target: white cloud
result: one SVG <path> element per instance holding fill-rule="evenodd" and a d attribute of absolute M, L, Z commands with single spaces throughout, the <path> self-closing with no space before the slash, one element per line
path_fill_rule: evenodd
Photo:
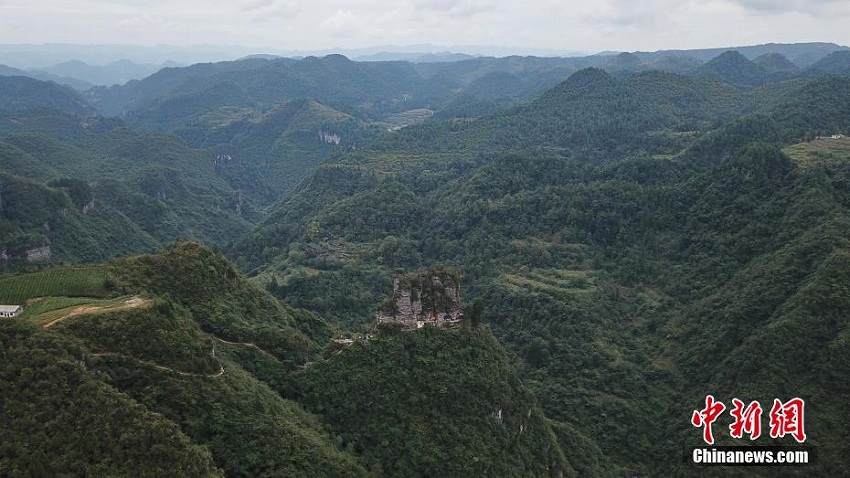
<path fill-rule="evenodd" d="M 249 12 L 259 10 L 261 10 L 272 7 L 276 4 L 276 0 L 255 0 L 249 2 L 242 7 L 243 11 Z"/>
<path fill-rule="evenodd" d="M 243 6 L 242 10 L 253 15 L 252 19 L 257 22 L 268 22 L 280 19 L 292 19 L 298 16 L 302 10 L 300 3 L 295 1 L 277 0 L 254 0 Z"/>
<path fill-rule="evenodd" d="M 447 15 L 455 17 L 467 18 L 482 13 L 494 10 L 498 7 L 496 0 L 415 0 L 412 5 L 416 11 L 422 13 L 434 13 L 442 15 Z"/>
<path fill-rule="evenodd" d="M 338 10 L 333 14 L 320 23 L 322 28 L 329 31 L 335 36 L 347 36 L 350 34 L 355 34 L 359 31 L 363 32 L 366 27 L 366 25 L 363 19 L 349 10 Z"/>
<path fill-rule="evenodd" d="M 316 49 L 365 47 L 380 44 L 493 45 L 522 46 L 567 50 L 650 50 L 668 48 L 716 47 L 771 42 L 822 41 L 850 44 L 850 0 L 623 0 L 525 0 L 360 0 L 344 2 L 335 0 L 237 0 L 228 2 L 204 0 L 43 0 L 0 0 L 0 43 L 64 43 L 213 44 L 241 44 L 261 48 Z"/>
<path fill-rule="evenodd" d="M 850 13 L 850 6 L 846 0 L 734 0 L 735 3 L 746 9 L 761 12 L 778 14 L 787 13 L 800 13 L 817 16 L 839 12 Z"/>

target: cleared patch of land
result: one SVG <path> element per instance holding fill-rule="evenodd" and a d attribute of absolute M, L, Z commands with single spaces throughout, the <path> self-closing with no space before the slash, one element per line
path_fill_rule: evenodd
<path fill-rule="evenodd" d="M 424 122 L 428 118 L 434 114 L 434 111 L 429 109 L 415 109 L 389 115 L 381 121 L 381 125 L 389 129 L 400 129 L 404 127 Z"/>
<path fill-rule="evenodd" d="M 819 138 L 811 141 L 799 143 L 785 148 L 783 152 L 793 159 L 801 168 L 822 162 L 843 161 L 850 160 L 850 137 L 845 136 L 838 138 Z"/>
<path fill-rule="evenodd" d="M 566 295 L 585 294 L 595 291 L 595 278 L 592 272 L 587 271 L 556 269 L 534 269 L 522 274 L 503 274 L 500 278 L 500 284 L 512 290 L 522 289 L 527 290 L 534 290 L 554 295 Z"/>
<path fill-rule="evenodd" d="M 148 306 L 151 300 L 134 297 L 123 297 L 111 299 L 96 300 L 81 298 L 53 297 L 34 299 L 28 303 L 24 313 L 21 317 L 36 325 L 48 328 L 60 322 L 77 316 L 95 313 L 109 312 L 118 310 Z"/>

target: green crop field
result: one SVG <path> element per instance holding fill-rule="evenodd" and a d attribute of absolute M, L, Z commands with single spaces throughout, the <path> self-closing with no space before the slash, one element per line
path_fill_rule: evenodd
<path fill-rule="evenodd" d="M 55 296 L 70 297 L 106 297 L 109 293 L 106 287 L 108 277 L 105 269 L 101 267 L 59 267 L 31 273 L 0 276 L 0 303 L 9 304 L 22 304 L 28 299 L 39 297 Z"/>

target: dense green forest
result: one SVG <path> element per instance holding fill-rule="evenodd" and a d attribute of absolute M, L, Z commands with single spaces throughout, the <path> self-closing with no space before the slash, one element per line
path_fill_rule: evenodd
<path fill-rule="evenodd" d="M 293 304 L 315 310 L 344 327 L 369 327 L 372 308 L 393 269 L 448 262 L 463 270 L 467 294 L 482 296 L 487 304 L 486 322 L 521 361 L 524 381 L 535 392 L 546 415 L 588 437 L 621 472 L 654 475 L 689 474 L 678 459 L 683 443 L 698 444 L 687 418 L 708 392 L 728 400 L 740 394 L 762 400 L 802 393 L 819 414 L 809 416 L 808 428 L 823 430 L 816 446 L 832 458 L 821 464 L 825 473 L 843 473 L 849 465 L 840 458 L 845 435 L 831 432 L 834 421 L 848 412 L 828 377 L 840 376 L 832 358 L 845 352 L 846 317 L 820 293 L 844 295 L 831 284 L 839 284 L 848 212 L 843 189 L 848 157 L 843 141 L 812 138 L 848 131 L 849 80 L 829 76 L 744 90 L 718 81 L 651 72 L 618 79 L 600 70 L 583 70 L 527 106 L 477 120 L 407 128 L 322 168 L 253 232 L 226 251 L 261 281 L 273 281 L 276 295 Z M 791 154 L 795 149 L 812 150 L 804 159 Z M 785 367 L 786 358 L 801 367 Z"/>
<path fill-rule="evenodd" d="M 166 69 L 141 81 L 83 92 L 23 77 L 0 77 L 0 302 L 25 304 L 22 316 L 0 320 L 0 474 L 14 476 L 139 474 L 159 476 L 694 476 L 682 457 L 685 446 L 702 444 L 702 432 L 689 421 L 709 393 L 725 402 L 805 398 L 807 443 L 817 449 L 818 464 L 778 470 L 789 476 L 841 476 L 850 472 L 844 417 L 850 415 L 847 385 L 850 234 L 850 83 L 845 50 L 818 45 L 778 50 L 755 48 L 678 56 L 639 53 L 571 59 L 476 59 L 447 64 L 351 61 L 343 57 L 238 61 Z M 375 327 L 375 311 L 392 292 L 394 275 L 436 267 L 459 272 L 462 305 L 483 319 L 452 329 Z M 777 468 L 710 469 L 722 476 L 775 476 Z M 714 424 L 721 445 L 747 444 L 728 437 L 729 413 Z M 761 437 L 754 445 L 796 445 L 794 439 Z"/>
<path fill-rule="evenodd" d="M 134 256 L 77 273 L 102 278 L 75 292 L 77 301 L 42 299 L 31 304 L 19 319 L 0 322 L 4 360 L 2 401 L 5 432 L 0 440 L 0 468 L 14 476 L 46 476 L 73 470 L 97 475 L 140 472 L 147 476 L 257 476 L 373 476 L 429 473 L 457 475 L 477 471 L 504 476 L 530 473 L 549 476 L 575 476 L 551 426 L 520 381 L 505 351 L 487 329 L 403 334 L 390 330 L 341 351 L 325 348 L 335 330 L 313 313 L 284 306 L 233 268 L 222 255 L 192 242 L 180 242 L 155 255 Z M 68 293 L 42 272 L 9 276 L 3 286 L 22 290 L 40 281 L 42 294 Z M 107 303 L 91 298 L 105 291 L 120 300 Z M 375 368 L 387 388 L 377 389 Z M 400 353 L 412 358 L 408 364 L 397 361 Z M 328 425 L 352 419 L 343 429 Z M 402 421 L 407 416 L 418 417 L 415 424 Z M 343 391 L 326 387 L 355 387 Z"/>

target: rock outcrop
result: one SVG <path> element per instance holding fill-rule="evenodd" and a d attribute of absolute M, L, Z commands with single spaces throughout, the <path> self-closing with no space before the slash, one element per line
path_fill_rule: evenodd
<path fill-rule="evenodd" d="M 393 297 L 385 300 L 377 309 L 376 318 L 378 324 L 387 323 L 401 324 L 405 329 L 416 329 L 426 325 L 445 326 L 453 326 L 459 324 L 463 319 L 460 296 L 460 272 L 455 268 L 437 267 L 409 273 L 397 273 L 393 279 Z"/>
<path fill-rule="evenodd" d="M 27 263 L 38 262 L 45 261 L 50 259 L 52 255 L 50 245 L 39 247 L 26 250 Z"/>

